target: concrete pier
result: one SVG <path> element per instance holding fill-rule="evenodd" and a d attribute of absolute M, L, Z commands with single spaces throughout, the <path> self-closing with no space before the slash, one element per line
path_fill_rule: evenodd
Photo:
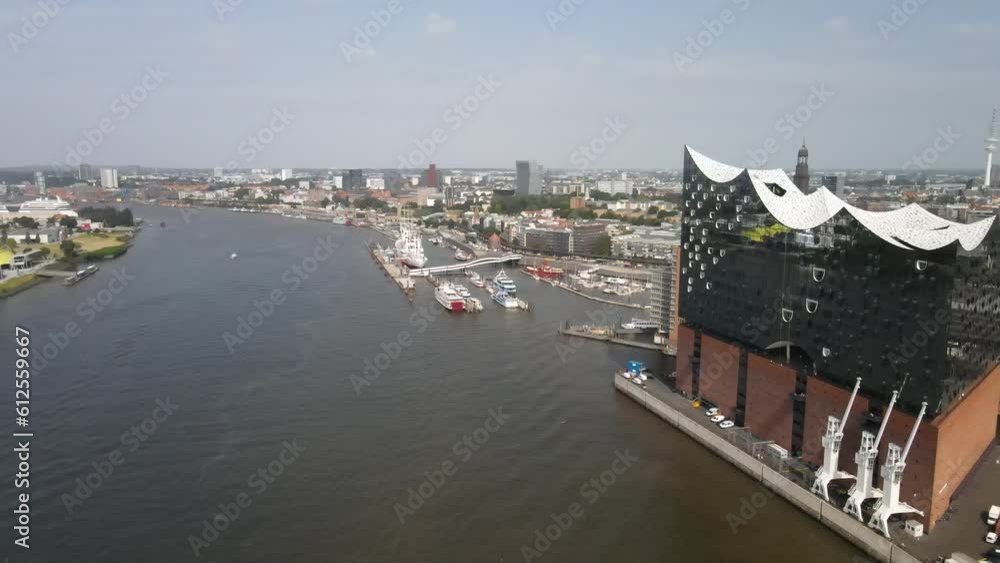
<path fill-rule="evenodd" d="M 889 563 L 921 563 L 918 559 L 838 508 L 824 501 L 726 440 L 715 428 L 709 428 L 704 422 L 690 417 L 679 409 L 687 400 L 675 394 L 659 381 L 650 380 L 644 388 L 616 374 L 613 381 L 616 389 L 691 438 L 703 445 L 746 474 L 843 537 L 878 561 Z M 793 553 L 790 561 L 797 557 Z M 804 555 L 804 560 L 810 559 Z"/>
<path fill-rule="evenodd" d="M 368 244 L 369 251 L 375 263 L 379 265 L 383 270 L 403 292 L 411 301 L 415 293 L 415 284 L 413 279 L 405 269 L 389 260 L 380 254 L 377 246 L 373 244 Z"/>

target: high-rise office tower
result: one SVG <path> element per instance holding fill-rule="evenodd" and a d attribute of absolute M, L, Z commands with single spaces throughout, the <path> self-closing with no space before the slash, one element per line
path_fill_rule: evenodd
<path fill-rule="evenodd" d="M 39 171 L 35 173 L 35 185 L 38 191 L 38 193 L 44 195 L 47 191 L 46 184 L 46 180 L 44 172 Z"/>
<path fill-rule="evenodd" d="M 542 166 L 534 161 L 516 161 L 516 167 L 517 177 L 516 194 L 524 196 L 529 195 L 541 195 L 543 191 L 544 179 L 543 177 L 544 173 Z"/>
<path fill-rule="evenodd" d="M 368 188 L 363 169 L 352 169 L 347 171 L 347 173 L 344 178 L 344 189 L 348 191 L 362 191 Z"/>
<path fill-rule="evenodd" d="M 119 178 L 117 169 L 111 168 L 103 168 L 101 171 L 101 184 L 103 189 L 108 190 L 113 190 L 119 188 Z"/>
<path fill-rule="evenodd" d="M 430 164 L 426 173 L 426 187 L 435 188 L 439 187 L 438 171 L 435 164 Z"/>

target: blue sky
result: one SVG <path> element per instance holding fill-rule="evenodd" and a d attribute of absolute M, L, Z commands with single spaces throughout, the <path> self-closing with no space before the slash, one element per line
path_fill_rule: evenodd
<path fill-rule="evenodd" d="M 897 168 L 932 145 L 943 129 L 957 139 L 939 154 L 935 167 L 979 168 L 984 160 L 982 146 L 992 107 L 1000 102 L 1000 13 L 989 1 L 941 0 L 807 2 L 792 0 L 584 0 L 553 29 L 548 12 L 559 13 L 560 0 L 397 0 L 402 9 L 384 26 L 374 24 L 371 11 L 387 10 L 391 0 L 70 0 L 26 43 L 11 39 L 40 8 L 37 1 L 6 0 L 0 8 L 0 71 L 4 77 L 0 166 L 61 161 L 105 118 L 115 125 L 86 160 L 94 163 L 213 167 L 235 162 L 242 167 L 396 167 L 438 128 L 446 135 L 427 152 L 442 167 L 512 167 L 515 159 L 537 159 L 549 168 L 574 168 L 573 153 L 601 135 L 607 119 L 618 119 L 628 127 L 591 161 L 594 168 L 678 168 L 684 143 L 720 160 L 739 164 L 768 147 L 768 165 L 791 167 L 802 137 L 807 138 L 815 168 Z M 240 145 L 269 125 L 274 111 L 284 109 L 295 117 L 249 160 Z M 168 75 L 122 119 L 114 101 L 141 85 L 149 66 Z M 500 84 L 457 123 L 444 112 L 473 95 L 487 76 Z M 343 50 L 367 24 L 379 33 L 347 61 Z M 891 23 L 895 4 L 912 12 L 897 29 L 880 30 L 879 20 Z M 830 93 L 823 102 L 809 98 L 817 88 Z M 702 53 L 684 51 L 701 36 Z M 806 120 L 778 121 L 797 110 Z M 220 17 L 215 4 L 234 4 Z"/>

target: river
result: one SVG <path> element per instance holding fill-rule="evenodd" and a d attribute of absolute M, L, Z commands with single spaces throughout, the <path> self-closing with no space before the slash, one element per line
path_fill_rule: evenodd
<path fill-rule="evenodd" d="M 556 332 L 562 321 L 635 315 L 633 310 L 612 310 L 512 272 L 533 312 L 504 312 L 470 284 L 487 307 L 481 315 L 451 316 L 435 304 L 429 284 L 420 280 L 413 304 L 374 266 L 364 246 L 373 231 L 269 216 L 134 206 L 147 223 L 130 252 L 72 288 L 52 281 L 0 302 L 7 343 L 0 355 L 11 366 L 15 324 L 31 330 L 35 366 L 31 379 L 30 551 L 13 547 L 15 458 L 8 438 L 3 494 L 10 561 L 495 562 L 623 562 L 671 561 L 754 562 L 797 561 L 849 563 L 860 552 L 783 501 L 765 496 L 753 481 L 613 390 L 611 371 L 633 358 L 671 372 L 656 354 L 561 338 Z M 447 250 L 428 246 L 432 265 L 448 258 Z"/>

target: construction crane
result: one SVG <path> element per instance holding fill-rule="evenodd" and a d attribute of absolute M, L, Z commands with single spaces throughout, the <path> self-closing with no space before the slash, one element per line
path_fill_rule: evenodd
<path fill-rule="evenodd" d="M 875 510 L 867 526 L 881 530 L 884 536 L 891 539 L 888 527 L 888 519 L 894 515 L 914 513 L 924 516 L 923 512 L 907 504 L 900 501 L 900 489 L 903 475 L 906 465 L 906 461 L 919 427 L 926 412 L 927 403 L 925 400 L 922 404 L 921 409 L 904 448 L 901 449 L 898 445 L 890 443 L 885 465 L 882 467 L 881 474 L 883 478 L 883 497 L 875 504 Z"/>
<path fill-rule="evenodd" d="M 895 390 L 883 417 L 877 436 L 873 436 L 870 432 L 864 431 L 862 435 L 862 443 L 854 458 L 857 465 L 857 480 L 850 490 L 848 500 L 844 507 L 846 512 L 855 516 L 859 521 L 863 522 L 862 506 L 863 502 L 870 498 L 879 498 L 883 495 L 880 490 L 874 487 L 874 469 L 878 455 L 878 449 L 899 393 Z"/>
<path fill-rule="evenodd" d="M 828 484 L 835 479 L 849 479 L 855 476 L 839 470 L 839 457 L 841 445 L 847 420 L 859 390 L 862 378 L 857 378 L 855 387 L 842 417 L 838 419 L 832 416 L 828 417 L 827 429 L 822 439 L 824 451 L 824 463 L 816 473 L 816 478 L 812 488 L 812 493 L 821 495 L 829 503 Z"/>

